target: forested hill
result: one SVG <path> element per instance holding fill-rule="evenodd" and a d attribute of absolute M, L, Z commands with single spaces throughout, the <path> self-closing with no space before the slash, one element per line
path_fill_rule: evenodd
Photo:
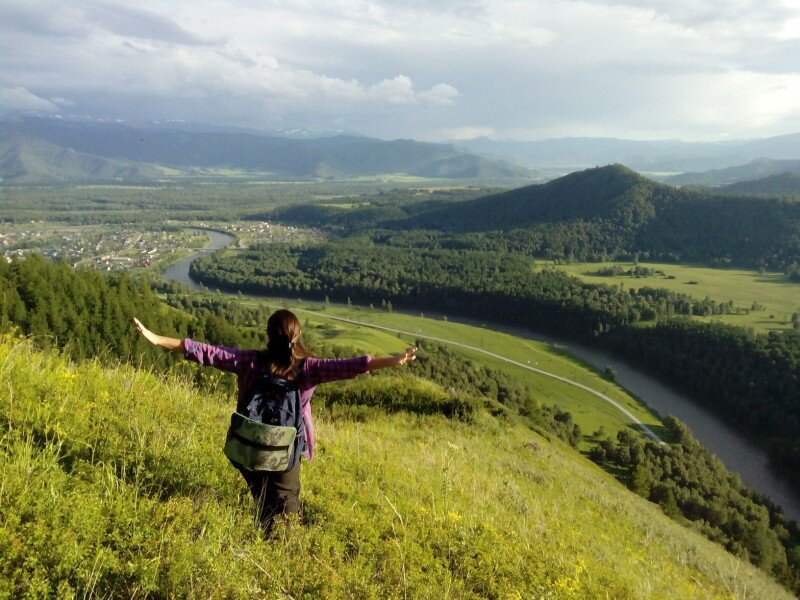
<path fill-rule="evenodd" d="M 586 220 L 601 218 L 611 219 L 621 224 L 625 221 L 641 222 L 653 214 L 651 197 L 655 189 L 663 188 L 679 195 L 684 193 L 650 181 L 620 164 L 576 172 L 544 184 L 528 186 L 488 196 L 464 203 L 439 207 L 409 220 L 410 224 L 449 231 L 472 231 L 505 230 L 517 227 L 529 227 L 545 222 L 557 222 L 581 219 Z"/>
<path fill-rule="evenodd" d="M 676 188 L 649 180 L 621 165 L 613 165 L 574 173 L 542 185 L 533 185 L 460 203 L 439 205 L 387 224 L 391 227 L 407 229 L 435 229 L 452 234 L 484 234 L 478 243 L 472 235 L 471 242 L 490 246 L 511 240 L 513 250 L 556 257 L 570 254 L 583 260 L 626 253 L 645 253 L 654 258 L 769 267 L 785 270 L 800 259 L 800 204 L 784 200 L 723 196 Z"/>

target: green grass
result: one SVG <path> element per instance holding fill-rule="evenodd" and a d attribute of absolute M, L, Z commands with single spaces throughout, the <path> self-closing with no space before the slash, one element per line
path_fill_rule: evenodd
<path fill-rule="evenodd" d="M 394 598 L 618 598 L 792 598 L 788 593 L 750 565 L 739 561 L 697 534 L 667 519 L 658 508 L 626 490 L 594 465 L 558 443 L 551 444 L 522 427 L 480 413 L 472 423 L 404 411 L 388 414 L 375 408 L 349 412 L 315 408 L 319 456 L 303 465 L 302 520 L 281 523 L 274 538 L 265 542 L 254 528 L 250 500 L 239 477 L 220 452 L 232 399 L 200 394 L 182 379 L 156 377 L 130 367 L 108 368 L 95 363 L 72 365 L 56 354 L 36 352 L 28 342 L 4 337 L 0 342 L 4 392 L 0 397 L 0 587 L 1 597 Z M 524 443 L 536 440 L 538 451 L 526 449 Z"/>
<path fill-rule="evenodd" d="M 290 302 L 286 306 L 293 310 L 297 308 L 301 322 L 325 328 L 319 331 L 320 337 L 332 343 L 354 347 L 369 353 L 386 354 L 400 352 L 415 340 L 412 336 L 402 336 L 365 327 L 330 320 L 325 316 L 337 316 L 468 344 L 579 382 L 609 396 L 623 406 L 659 435 L 664 435 L 664 428 L 658 416 L 641 401 L 605 378 L 591 366 L 546 343 L 470 325 L 397 313 L 387 313 L 332 305 L 321 311 L 319 304 Z M 453 346 L 453 350 L 476 362 L 504 372 L 530 388 L 539 402 L 548 405 L 557 404 L 572 414 L 585 436 L 579 448 L 585 452 L 596 441 L 591 434 L 602 427 L 608 436 L 633 426 L 627 417 L 605 401 L 578 388 L 535 373 L 484 354 Z M 242 301 L 251 304 L 268 304 L 273 307 L 283 306 L 284 302 L 247 299 Z"/>
<path fill-rule="evenodd" d="M 707 317 L 702 320 L 715 320 L 730 324 L 753 328 L 760 331 L 778 330 L 792 328 L 791 315 L 795 312 L 800 312 L 800 284 L 790 282 L 784 274 L 767 272 L 762 275 L 755 271 L 639 262 L 640 266 L 662 270 L 666 276 L 674 276 L 675 280 L 660 276 L 636 278 L 628 276 L 605 277 L 589 275 L 604 267 L 620 266 L 626 269 L 633 267 L 631 263 L 612 262 L 559 265 L 537 261 L 537 265 L 547 264 L 590 282 L 617 285 L 622 282 L 626 288 L 655 287 L 668 289 L 689 294 L 699 299 L 708 297 L 719 302 L 733 301 L 735 307 L 749 310 L 755 301 L 764 306 L 764 310 L 752 311 L 748 314 L 727 315 Z"/>

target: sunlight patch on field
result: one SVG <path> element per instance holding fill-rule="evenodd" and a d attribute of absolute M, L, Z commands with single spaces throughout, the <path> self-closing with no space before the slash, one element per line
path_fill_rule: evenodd
<path fill-rule="evenodd" d="M 683 265 L 639 262 L 639 266 L 663 271 L 665 275 L 660 275 L 636 278 L 628 276 L 599 276 L 591 274 L 603 268 L 617 266 L 627 269 L 632 268 L 633 264 L 622 262 L 588 263 L 561 265 L 554 265 L 550 262 L 537 261 L 537 267 L 546 265 L 555 267 L 588 282 L 615 285 L 623 284 L 626 289 L 637 289 L 643 287 L 663 288 L 687 294 L 699 299 L 707 297 L 718 302 L 733 301 L 735 308 L 748 310 L 749 314 L 737 314 L 706 317 L 701 320 L 716 321 L 753 328 L 760 331 L 791 329 L 791 317 L 794 312 L 800 312 L 800 284 L 790 282 L 784 274 L 771 272 L 761 274 L 756 271 L 700 267 Z M 750 311 L 754 302 L 764 306 L 763 310 Z"/>

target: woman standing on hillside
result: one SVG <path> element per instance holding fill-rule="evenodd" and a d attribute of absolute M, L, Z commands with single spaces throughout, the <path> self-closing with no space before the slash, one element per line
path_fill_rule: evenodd
<path fill-rule="evenodd" d="M 298 394 L 300 410 L 296 446 L 297 457 L 285 471 L 249 470 L 235 461 L 231 461 L 243 476 L 256 502 L 259 517 L 264 528 L 268 533 L 275 515 L 299 512 L 300 472 L 300 456 L 310 460 L 314 454 L 315 442 L 310 400 L 316 386 L 321 383 L 353 378 L 363 373 L 389 367 L 399 366 L 416 358 L 416 348 L 408 348 L 404 354 L 374 359 L 368 355 L 347 359 L 321 359 L 313 357 L 302 343 L 300 322 L 294 314 L 287 310 L 278 310 L 270 316 L 267 326 L 268 343 L 265 351 L 236 349 L 197 342 L 187 338 L 182 340 L 159 335 L 148 330 L 137 318 L 133 319 L 138 331 L 152 344 L 177 353 L 182 353 L 185 359 L 237 374 L 238 394 L 236 412 L 243 416 L 252 413 L 253 389 L 264 376 L 282 382 L 290 392 Z"/>

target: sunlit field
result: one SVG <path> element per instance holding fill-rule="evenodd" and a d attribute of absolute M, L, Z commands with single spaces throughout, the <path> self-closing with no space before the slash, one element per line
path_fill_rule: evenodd
<path fill-rule="evenodd" d="M 735 325 L 752 327 L 760 331 L 777 330 L 791 328 L 791 315 L 800 311 L 800 284 L 790 282 L 784 274 L 771 272 L 760 273 L 748 270 L 712 268 L 670 264 L 648 263 L 640 262 L 639 266 L 661 271 L 665 274 L 634 278 L 626 275 L 610 276 L 598 276 L 592 274 L 603 268 L 618 266 L 626 270 L 633 267 L 632 263 L 615 262 L 557 265 L 544 261 L 537 261 L 537 266 L 550 265 L 590 282 L 617 285 L 621 283 L 627 288 L 653 287 L 664 288 L 688 294 L 701 299 L 707 296 L 719 302 L 733 301 L 735 308 L 741 309 L 739 314 L 705 317 L 704 320 L 716 320 Z M 751 311 L 754 303 L 762 306 Z"/>

